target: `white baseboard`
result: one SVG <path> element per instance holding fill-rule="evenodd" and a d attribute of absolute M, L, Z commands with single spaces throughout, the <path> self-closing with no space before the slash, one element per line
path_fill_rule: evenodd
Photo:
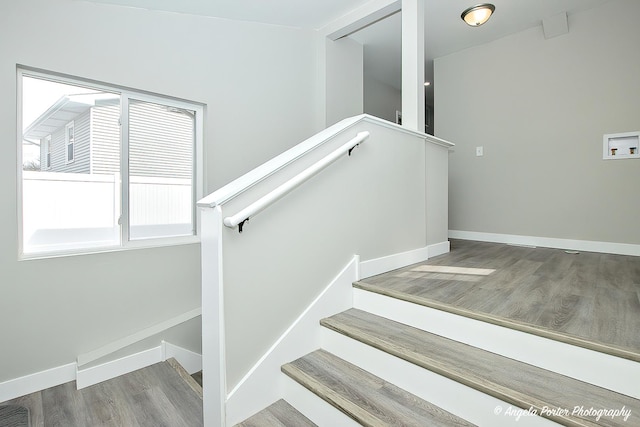
<path fill-rule="evenodd" d="M 76 362 L 64 365 L 21 377 L 0 383 L 0 402 L 2 402 L 26 395 L 48 388 L 72 381 L 76 378 Z"/>
<path fill-rule="evenodd" d="M 172 344 L 165 341 L 162 342 L 162 360 L 166 360 L 174 357 L 182 367 L 191 375 L 202 370 L 202 354 L 197 353 Z"/>
<path fill-rule="evenodd" d="M 157 347 L 139 352 L 135 354 L 104 363 L 96 366 L 77 370 L 76 379 L 77 388 L 80 389 L 132 372 L 162 361 L 162 350 L 161 345 Z"/>
<path fill-rule="evenodd" d="M 449 241 L 444 241 L 439 243 L 392 255 L 364 261 L 360 263 L 358 280 L 384 273 L 413 264 L 425 261 L 430 258 L 450 252 L 450 246 Z"/>
<path fill-rule="evenodd" d="M 632 244 L 608 242 L 603 242 L 543 237 L 515 235 L 453 230 L 449 230 L 449 238 L 520 245 L 562 249 L 623 255 L 640 256 L 640 245 L 636 244 Z"/>
<path fill-rule="evenodd" d="M 228 395 L 226 407 L 226 425 L 235 425 L 269 405 L 282 397 L 284 387 L 285 375 L 280 372 L 281 365 L 285 364 L 319 348 L 320 344 L 320 329 L 319 320 L 345 310 L 353 306 L 353 298 L 352 284 L 357 278 L 357 271 L 359 263 L 359 257 L 355 255 L 349 263 L 283 334 L 234 388 Z"/>
<path fill-rule="evenodd" d="M 202 356 L 193 352 L 163 341 L 162 345 L 128 356 L 89 368 L 81 369 L 75 362 L 35 373 L 0 383 L 0 403 L 75 380 L 77 384 L 77 388 L 81 389 L 160 362 L 173 357 L 191 374 L 202 369 Z"/>
<path fill-rule="evenodd" d="M 360 263 L 358 280 L 380 274 L 416 263 L 424 261 L 429 258 L 429 247 L 424 247 L 400 253 L 378 258 L 364 261 Z"/>
<path fill-rule="evenodd" d="M 640 391 L 636 379 L 640 377 L 640 363 L 626 359 L 500 326 L 370 292 L 354 288 L 354 307 L 401 323 L 516 360 L 624 394 L 636 398 L 640 398 Z"/>
<path fill-rule="evenodd" d="M 202 355 L 193 352 L 188 350 L 163 341 L 161 345 L 127 356 L 95 366 L 87 368 L 77 368 L 76 377 L 77 388 L 81 389 L 146 367 L 173 357 L 191 374 L 202 369 Z"/>
<path fill-rule="evenodd" d="M 133 344 L 163 332 L 169 329 L 201 315 L 203 309 L 197 308 L 192 310 L 137 332 L 134 334 L 127 336 L 105 345 L 93 351 L 78 355 L 77 360 L 78 367 L 80 367 L 106 356 Z"/>
<path fill-rule="evenodd" d="M 450 252 L 450 243 L 447 239 L 447 241 L 442 242 L 435 244 L 434 244 L 427 246 L 428 250 L 428 259 L 432 258 L 436 256 L 442 255 L 447 253 Z"/>

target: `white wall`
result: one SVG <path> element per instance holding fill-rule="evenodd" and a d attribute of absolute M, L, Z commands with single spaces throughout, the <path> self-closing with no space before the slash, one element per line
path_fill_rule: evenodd
<path fill-rule="evenodd" d="M 354 40 L 347 38 L 343 38 L 335 41 L 326 39 L 325 43 L 326 55 L 326 127 L 334 124 L 343 119 L 364 113 L 363 100 L 363 91 L 364 87 L 363 78 L 363 46 Z"/>
<path fill-rule="evenodd" d="M 435 74 L 436 135 L 455 142 L 456 146 L 450 157 L 450 184 L 449 229 L 459 230 L 636 244 L 640 244 L 640 229 L 637 225 L 640 202 L 636 192 L 640 178 L 640 160 L 602 161 L 602 134 L 640 130 L 640 48 L 640 28 L 635 18 L 640 12 L 640 2 L 629 0 L 610 1 L 600 7 L 569 16 L 569 34 L 545 40 L 540 26 L 488 44 L 436 59 Z M 475 157 L 475 146 L 484 146 L 484 157 Z"/>
<path fill-rule="evenodd" d="M 17 136 L 16 131 L 16 64 L 38 68 L 200 102 L 206 104 L 205 155 L 206 191 L 211 191 L 314 133 L 315 46 L 312 33 L 295 29 L 96 4 L 72 0 L 23 0 L 0 2 L 0 114 L 0 143 L 4 153 L 0 160 L 0 324 L 4 325 L 0 358 L 0 382 L 72 362 L 76 356 L 200 306 L 200 271 L 199 244 L 18 262 L 16 203 Z"/>
<path fill-rule="evenodd" d="M 243 233 L 223 227 L 223 244 L 227 377 L 227 385 L 230 391 L 277 339 L 357 253 L 363 261 L 426 247 L 425 198 L 425 143 L 423 138 L 365 121 L 345 131 L 308 156 L 314 160 L 333 151 L 364 130 L 371 131 L 371 136 L 349 156 L 345 156 L 245 224 Z M 223 216 L 233 215 L 246 206 L 247 201 L 256 199 L 281 183 L 287 169 L 270 182 L 264 181 L 224 206 Z M 305 158 L 297 163 L 310 161 Z"/>
<path fill-rule="evenodd" d="M 378 80 L 370 75 L 365 68 L 364 77 L 364 112 L 366 113 L 395 123 L 396 117 L 396 111 L 402 111 L 402 98 L 401 91 L 389 85 Z"/>

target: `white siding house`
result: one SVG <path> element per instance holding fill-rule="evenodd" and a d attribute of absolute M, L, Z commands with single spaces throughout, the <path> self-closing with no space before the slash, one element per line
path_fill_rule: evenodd
<path fill-rule="evenodd" d="M 25 139 L 40 141 L 40 163 L 42 171 L 90 174 L 109 174 L 118 173 L 120 169 L 120 100 L 118 95 L 110 94 L 68 95 L 62 98 L 31 124 L 25 131 Z M 142 101 L 132 101 L 129 108 L 130 134 L 130 176 L 191 179 L 193 169 L 193 112 Z M 71 127 L 73 135 L 73 148 L 69 147 L 69 133 Z M 46 161 L 50 155 L 50 164 Z"/>
<path fill-rule="evenodd" d="M 118 100 L 102 102 L 100 105 L 91 108 L 91 122 L 90 126 L 91 132 L 90 136 L 91 158 L 90 168 L 91 173 L 100 174 L 112 174 L 118 172 L 120 168 L 119 154 L 120 148 L 119 122 L 120 112 L 120 105 Z"/>

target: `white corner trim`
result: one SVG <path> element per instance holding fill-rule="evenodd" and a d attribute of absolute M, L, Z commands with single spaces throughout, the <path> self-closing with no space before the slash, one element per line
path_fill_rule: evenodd
<path fill-rule="evenodd" d="M 0 383 L 0 402 L 4 402 L 19 397 L 52 387 L 69 382 L 74 380 L 76 376 L 76 362 L 64 365 L 10 380 Z"/>
<path fill-rule="evenodd" d="M 320 319 L 324 318 L 353 307 L 353 295 L 352 284 L 357 278 L 357 270 L 360 258 L 356 255 L 302 313 L 250 370 L 238 384 L 228 393 L 226 411 L 226 417 L 227 425 L 235 425 L 282 397 L 282 393 L 284 377 L 280 370 L 280 366 L 320 347 Z"/>
<path fill-rule="evenodd" d="M 359 280 L 376 275 L 407 266 L 412 264 L 424 261 L 428 259 L 430 254 L 429 246 L 424 247 L 396 254 L 369 260 L 361 262 L 359 268 Z"/>
<path fill-rule="evenodd" d="M 471 240 L 489 242 L 532 246 L 589 252 L 594 252 L 635 256 L 640 256 L 640 245 L 636 244 L 632 244 L 608 242 L 603 242 L 543 237 L 515 235 L 453 230 L 449 230 L 449 237 L 454 239 Z"/>
<path fill-rule="evenodd" d="M 201 308 L 197 308 L 152 326 L 103 346 L 95 350 L 82 354 L 77 357 L 77 364 L 79 368 L 89 363 L 99 359 L 124 348 L 135 343 L 151 337 L 203 314 Z"/>
<path fill-rule="evenodd" d="M 182 367 L 191 375 L 202 370 L 202 354 L 191 351 L 162 340 L 162 360 L 166 360 L 174 357 Z"/>

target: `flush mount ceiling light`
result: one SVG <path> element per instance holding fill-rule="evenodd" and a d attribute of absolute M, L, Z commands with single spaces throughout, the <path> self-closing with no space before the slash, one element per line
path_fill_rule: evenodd
<path fill-rule="evenodd" d="M 468 25 L 475 27 L 479 26 L 483 24 L 488 21 L 492 14 L 496 10 L 494 4 L 484 3 L 469 8 L 462 12 L 461 17 Z"/>

